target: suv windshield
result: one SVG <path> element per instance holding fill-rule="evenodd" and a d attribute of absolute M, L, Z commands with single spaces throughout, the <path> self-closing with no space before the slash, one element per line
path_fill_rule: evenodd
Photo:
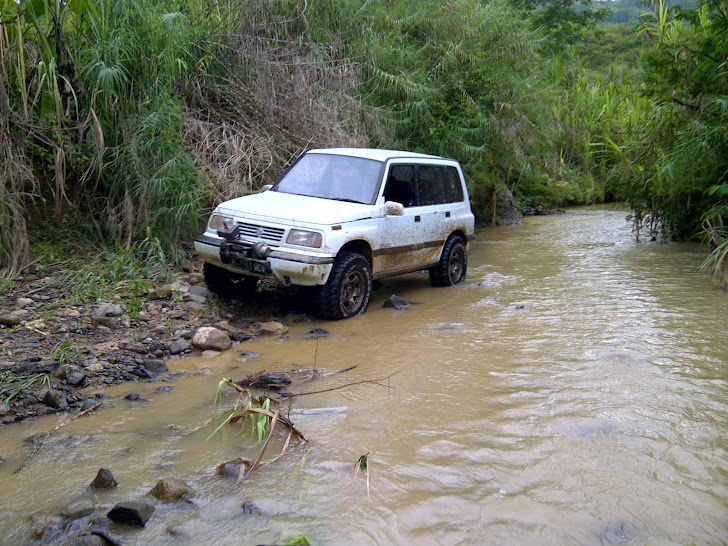
<path fill-rule="evenodd" d="M 377 161 L 347 156 L 320 154 L 306 154 L 297 162 L 270 191 L 367 204 L 373 204 L 379 188 L 380 174 L 382 164 Z"/>

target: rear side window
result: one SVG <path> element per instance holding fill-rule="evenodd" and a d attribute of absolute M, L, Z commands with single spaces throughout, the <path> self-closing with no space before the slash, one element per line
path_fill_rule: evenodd
<path fill-rule="evenodd" d="M 404 207 L 435 205 L 465 201 L 459 174 L 456 168 L 451 166 L 428 165 L 398 164 L 391 167 L 387 179 L 384 194 L 386 201 L 393 201 L 402 203 Z"/>
<path fill-rule="evenodd" d="M 464 198 L 461 182 L 456 168 L 451 166 L 423 165 L 417 166 L 417 205 L 423 206 L 458 202 L 462 202 Z"/>

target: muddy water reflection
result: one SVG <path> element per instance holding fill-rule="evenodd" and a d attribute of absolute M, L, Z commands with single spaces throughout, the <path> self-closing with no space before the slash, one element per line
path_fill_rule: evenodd
<path fill-rule="evenodd" d="M 427 276 L 415 275 L 386 281 L 364 316 L 342 322 L 293 325 L 289 341 L 259 340 L 238 347 L 261 355 L 241 363 L 235 350 L 214 360 L 172 361 L 171 370 L 210 368 L 210 373 L 177 379 L 169 392 L 155 392 L 161 384 L 127 385 L 113 393 L 140 392 L 147 401 L 115 400 L 115 407 L 59 430 L 21 475 L 11 474 L 28 453 L 22 438 L 55 427 L 56 417 L 0 430 L 0 536 L 14 543 L 27 541 L 32 528 L 28 513 L 45 513 L 81 497 L 100 465 L 110 466 L 122 487 L 95 495 L 95 501 L 108 504 L 142 496 L 162 476 L 184 477 L 196 492 L 196 502 L 160 506 L 144 531 L 116 533 L 123 543 L 265 544 L 303 533 L 318 544 L 618 543 L 633 540 L 640 542 L 716 543 L 728 540 L 728 480 L 726 403 L 728 399 L 728 296 L 695 271 L 704 254 L 694 245 L 635 243 L 621 211 L 606 209 L 576 209 L 563 216 L 530 219 L 526 226 L 485 231 L 471 256 L 467 284 L 451 289 L 429 289 Z M 279 369 L 291 363 L 310 367 L 316 358 L 317 367 L 331 371 L 358 363 L 357 369 L 298 389 L 321 388 L 398 373 L 389 380 L 392 390 L 370 384 L 296 399 L 290 416 L 312 441 L 312 449 L 292 453 L 239 486 L 208 476 L 225 459 L 255 454 L 248 441 L 230 432 L 205 441 L 213 427 L 200 427 L 218 413 L 211 403 L 221 373 L 237 378 L 262 369 Z M 364 479 L 351 477 L 344 467 L 370 452 L 371 500 L 367 499 Z M 380 307 L 391 293 L 422 303 L 402 312 Z M 313 326 L 329 329 L 331 337 L 317 341 L 305 339 Z M 241 503 L 254 500 L 265 515 L 244 516 Z"/>

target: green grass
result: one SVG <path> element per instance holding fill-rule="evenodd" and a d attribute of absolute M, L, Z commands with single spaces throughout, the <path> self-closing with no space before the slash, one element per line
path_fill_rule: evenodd
<path fill-rule="evenodd" d="M 0 279 L 0 293 L 6 293 L 16 288 L 17 286 L 17 282 L 13 280 L 9 279 Z"/>
<path fill-rule="evenodd" d="M 26 376 L 19 376 L 11 371 L 0 372 L 0 402 L 7 405 L 21 390 L 29 388 L 35 382 L 43 378 L 47 379 L 47 374 L 33 374 Z"/>
<path fill-rule="evenodd" d="M 67 339 L 56 344 L 51 354 L 51 359 L 62 365 L 67 364 L 74 364 L 80 361 L 82 353 L 81 348 L 76 345 L 73 340 Z"/>

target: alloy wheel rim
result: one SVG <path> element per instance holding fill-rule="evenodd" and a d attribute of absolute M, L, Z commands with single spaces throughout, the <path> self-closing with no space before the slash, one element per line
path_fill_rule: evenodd
<path fill-rule="evenodd" d="M 450 280 L 453 284 L 459 282 L 462 276 L 464 268 L 464 255 L 461 249 L 458 247 L 453 250 L 448 265 L 448 271 Z"/>
<path fill-rule="evenodd" d="M 363 273 L 360 271 L 351 271 L 346 277 L 346 279 L 342 287 L 341 298 L 341 303 L 344 310 L 348 313 L 355 312 L 361 306 L 364 290 L 364 285 L 365 281 Z"/>

